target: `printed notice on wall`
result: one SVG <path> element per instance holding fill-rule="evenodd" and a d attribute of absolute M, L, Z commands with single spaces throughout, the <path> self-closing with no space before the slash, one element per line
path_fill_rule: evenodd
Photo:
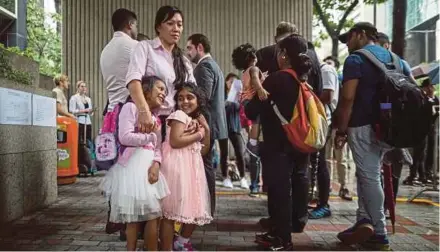
<path fill-rule="evenodd" d="M 56 99 L 48 97 L 46 97 L 38 95 L 33 95 L 32 98 L 32 117 L 33 125 L 39 126 L 52 127 L 56 127 Z"/>
<path fill-rule="evenodd" d="M 0 88 L 0 124 L 19 125 L 31 125 L 32 115 L 31 93 L 24 92 L 16 90 L 4 88 Z"/>

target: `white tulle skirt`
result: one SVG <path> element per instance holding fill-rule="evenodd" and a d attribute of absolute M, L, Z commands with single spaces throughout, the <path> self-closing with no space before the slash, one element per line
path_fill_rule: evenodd
<path fill-rule="evenodd" d="M 109 198 L 111 206 L 110 217 L 110 222 L 117 223 L 129 223 L 146 221 L 162 217 L 162 205 L 161 200 L 170 194 L 167 183 L 162 173 L 159 173 L 159 178 L 156 183 L 150 184 L 148 180 L 148 170 L 153 161 L 154 155 L 153 151 L 141 148 L 137 148 L 129 160 L 126 166 L 116 163 L 107 173 L 100 186 L 104 193 Z"/>

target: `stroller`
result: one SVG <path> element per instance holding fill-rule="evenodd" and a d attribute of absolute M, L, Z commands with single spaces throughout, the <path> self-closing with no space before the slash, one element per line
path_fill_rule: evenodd
<path fill-rule="evenodd" d="M 79 132 L 83 136 L 79 136 L 78 155 L 78 166 L 79 172 L 78 176 L 84 175 L 82 176 L 87 177 L 89 173 L 93 176 L 96 171 L 96 167 L 93 165 L 94 161 L 93 156 L 94 151 L 93 149 L 93 145 L 91 141 L 87 140 L 87 129 L 86 125 L 84 125 L 83 130 L 83 132 Z M 79 115 L 84 117 L 87 115 Z"/>

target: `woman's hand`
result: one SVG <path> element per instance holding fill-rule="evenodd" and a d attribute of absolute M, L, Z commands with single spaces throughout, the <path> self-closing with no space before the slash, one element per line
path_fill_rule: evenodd
<path fill-rule="evenodd" d="M 184 130 L 184 135 L 189 135 L 194 134 L 197 130 L 199 126 L 199 122 L 196 120 L 192 120 L 188 126 L 188 128 Z"/>
<path fill-rule="evenodd" d="M 155 161 L 154 161 L 150 168 L 149 167 L 148 174 L 148 180 L 150 184 L 153 184 L 157 182 L 159 177 L 159 163 Z"/>
<path fill-rule="evenodd" d="M 151 133 L 154 128 L 155 124 L 155 121 L 153 121 L 152 115 L 150 111 L 148 110 L 142 110 L 144 111 L 139 111 L 138 115 L 139 131 L 143 133 Z"/>
<path fill-rule="evenodd" d="M 207 131 L 202 125 L 199 125 L 198 129 L 196 133 L 198 133 L 201 137 L 200 141 L 202 141 L 204 138 Z"/>
<path fill-rule="evenodd" d="M 197 119 L 197 120 L 201 126 L 205 128 L 205 130 L 208 130 L 209 129 L 209 125 L 205 117 L 201 114 L 200 114 L 198 118 Z"/>

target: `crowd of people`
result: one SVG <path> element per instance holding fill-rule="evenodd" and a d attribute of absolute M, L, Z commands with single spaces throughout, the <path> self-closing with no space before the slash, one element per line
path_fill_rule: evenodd
<path fill-rule="evenodd" d="M 410 153 L 404 148 L 394 149 L 389 145 L 377 139 L 374 126 L 379 115 L 373 104 L 377 103 L 378 86 L 382 84 L 382 75 L 367 58 L 356 52 L 360 49 L 368 51 L 384 64 L 395 64 L 409 80 L 414 81 L 407 63 L 402 60 L 393 63 L 393 54 L 389 50 L 389 39 L 371 24 L 364 22 L 358 23 L 338 38 L 341 42 L 347 44 L 350 54 L 344 63 L 342 74 L 338 73 L 339 61 L 332 56 L 319 60 L 312 44 L 300 35 L 294 23 L 282 22 L 277 26 L 273 44 L 258 50 L 248 43 L 238 46 L 231 54 L 231 62 L 241 74 L 230 73 L 225 76 L 211 54 L 211 44 L 207 36 L 196 33 L 187 38 L 185 51 L 178 47 L 184 24 L 184 15 L 176 6 L 162 6 L 157 11 L 154 24 L 156 36 L 152 40 L 144 36 L 139 40 L 137 17 L 131 10 L 118 9 L 112 15 L 113 37 L 101 52 L 100 69 L 107 89 L 108 101 L 104 115 L 119 110 L 116 135 L 119 143 L 118 158 L 103 180 L 101 187 L 109 201 L 109 218 L 106 231 L 112 233 L 123 227 L 127 242 L 127 250 L 135 250 L 139 232 L 144 234 L 144 250 L 193 250 L 190 238 L 196 227 L 210 223 L 214 217 L 216 205 L 215 198 L 216 169 L 213 160 L 215 141 L 219 143 L 221 173 L 224 187 L 232 189 L 233 185 L 228 166 L 228 146 L 231 141 L 235 153 L 240 187 L 249 190 L 251 196 L 267 192 L 268 217 L 260 219 L 260 225 L 268 231 L 256 236 L 256 242 L 268 250 L 293 250 L 291 234 L 303 232 L 309 218 L 317 219 L 331 216 L 329 198 L 331 187 L 330 180 L 334 157 L 340 186 L 339 196 L 346 200 L 352 200 L 347 184 L 347 172 L 350 168 L 349 155 L 351 151 L 356 171 L 358 204 L 356 224 L 337 235 L 344 244 L 364 244 L 380 250 L 390 250 L 386 228 L 381 170 L 383 161 L 392 163 L 395 192 L 397 192 L 402 165 L 413 163 Z M 312 153 L 305 152 L 295 147 L 286 135 L 280 116 L 289 121 L 294 117 L 301 85 L 306 85 L 324 105 L 328 130 L 324 148 Z M 86 88 L 84 81 L 77 82 L 78 93 L 71 98 L 69 114 L 66 101 L 61 94 L 68 86 L 68 78 L 64 76 L 55 81 L 59 114 L 72 117 L 91 112 L 91 99 L 85 96 Z M 415 157 L 410 176 L 403 183 L 427 182 L 435 179 L 431 157 L 425 166 L 426 148 L 433 148 L 432 131 L 414 152 Z M 315 176 L 319 193 L 317 206 L 309 211 L 310 182 Z M 432 85 L 427 79 L 421 86 L 432 102 L 438 105 L 438 98 L 434 96 Z M 90 118 L 86 116 L 77 120 L 89 130 Z M 176 222 L 184 225 L 177 234 L 173 228 Z M 250 185 L 244 172 L 248 165 L 250 172 Z M 247 131 L 249 139 L 243 139 L 242 128 Z M 251 158 L 246 162 L 246 151 Z"/>

